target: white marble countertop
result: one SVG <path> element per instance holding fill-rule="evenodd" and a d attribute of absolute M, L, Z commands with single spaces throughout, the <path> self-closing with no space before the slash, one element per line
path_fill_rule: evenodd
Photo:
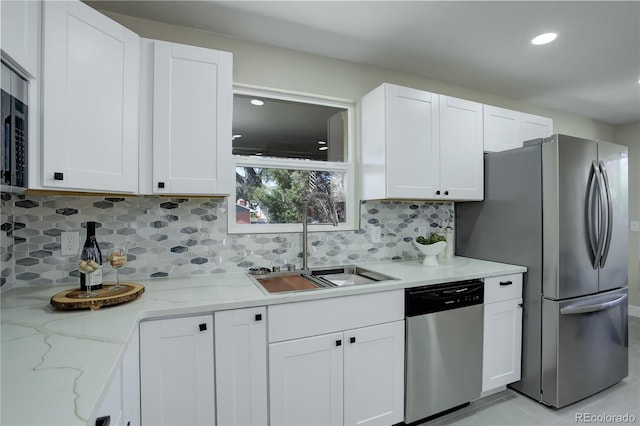
<path fill-rule="evenodd" d="M 0 348 L 1 382 L 0 425 L 84 425 L 100 404 L 103 392 L 117 368 L 126 344 L 140 320 L 165 316 L 190 314 L 367 293 L 454 281 L 525 272 L 527 268 L 460 257 L 455 257 L 441 262 L 439 267 L 425 267 L 419 260 L 361 265 L 368 269 L 398 278 L 397 280 L 366 285 L 277 294 L 266 294 L 245 274 L 225 274 L 197 277 L 156 279 L 142 283 L 145 287 L 145 293 L 135 301 L 95 311 L 56 311 L 49 304 L 51 297 L 67 287 L 25 287 L 10 289 L 0 294 Z"/>

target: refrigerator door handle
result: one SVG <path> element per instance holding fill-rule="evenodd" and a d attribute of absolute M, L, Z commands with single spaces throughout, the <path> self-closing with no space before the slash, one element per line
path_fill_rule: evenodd
<path fill-rule="evenodd" d="M 597 229 L 594 224 L 593 215 L 593 211 L 594 203 L 593 194 L 595 190 L 594 186 L 597 172 L 597 167 L 593 161 L 589 174 L 587 186 L 587 193 L 585 207 L 586 224 L 587 228 L 586 230 L 589 247 L 591 250 L 591 261 L 593 269 L 597 269 L 598 264 L 597 253 L 599 252 L 595 240 L 597 241 L 596 236 Z"/>
<path fill-rule="evenodd" d="M 606 193 L 606 211 L 607 215 L 606 222 L 607 223 L 606 230 L 606 240 L 604 244 L 600 262 L 600 268 L 605 266 L 609 251 L 611 241 L 613 224 L 613 205 L 610 186 L 608 176 L 604 162 L 600 160 L 599 165 L 600 172 L 603 179 Z M 602 222 L 604 223 L 604 219 Z"/>
<path fill-rule="evenodd" d="M 597 235 L 597 246 L 592 266 L 595 270 L 599 267 L 604 247 L 606 229 L 604 225 L 606 202 L 605 193 L 605 189 L 602 176 L 597 163 L 594 159 L 592 162 L 592 168 L 597 184 L 599 199 L 599 213 Z M 596 230 L 592 231 L 595 233 Z"/>
<path fill-rule="evenodd" d="M 615 299 L 610 301 L 595 304 L 591 305 L 571 305 L 564 307 L 560 309 L 560 313 L 564 315 L 578 314 L 594 312 L 605 310 L 620 304 L 624 302 L 627 298 L 627 293 Z"/>

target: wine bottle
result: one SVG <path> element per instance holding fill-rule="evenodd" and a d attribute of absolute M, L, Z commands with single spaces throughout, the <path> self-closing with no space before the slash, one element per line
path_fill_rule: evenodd
<path fill-rule="evenodd" d="M 95 231 L 96 229 L 96 222 L 90 221 L 86 223 L 87 232 L 86 239 L 83 245 L 83 250 L 80 252 L 86 254 L 81 256 L 81 260 L 93 260 L 101 266 L 98 269 L 89 274 L 80 273 L 80 288 L 82 291 L 86 291 L 86 280 L 89 279 L 92 291 L 102 288 L 103 284 L 102 271 L 102 254 L 96 239 Z M 93 254 L 87 256 L 86 252 L 93 253 Z M 82 257 L 87 257 L 86 259 Z"/>

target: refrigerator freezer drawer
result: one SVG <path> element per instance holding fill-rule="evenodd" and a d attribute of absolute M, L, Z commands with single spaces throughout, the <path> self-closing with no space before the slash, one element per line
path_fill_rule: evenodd
<path fill-rule="evenodd" d="M 559 408 L 590 396 L 617 383 L 628 375 L 628 314 L 627 287 L 586 297 L 556 301 L 547 299 L 543 299 L 542 360 L 542 389 L 541 402 Z"/>

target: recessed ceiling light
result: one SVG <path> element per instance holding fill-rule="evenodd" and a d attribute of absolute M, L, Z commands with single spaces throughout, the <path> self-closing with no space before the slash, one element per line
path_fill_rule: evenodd
<path fill-rule="evenodd" d="M 243 136 L 240 134 L 236 134 L 232 136 L 232 140 L 234 140 L 238 138 L 240 138 Z"/>
<path fill-rule="evenodd" d="M 328 142 L 325 141 L 318 141 L 318 144 L 324 145 Z"/>
<path fill-rule="evenodd" d="M 250 102 L 251 104 L 256 106 L 260 106 L 264 105 L 264 101 L 263 101 L 259 99 L 252 99 Z"/>
<path fill-rule="evenodd" d="M 328 147 L 326 146 L 322 146 L 317 149 L 320 151 L 328 150 Z"/>
<path fill-rule="evenodd" d="M 531 40 L 531 43 L 535 45 L 543 45 L 551 42 L 557 38 L 557 34 L 555 33 L 545 33 L 537 36 Z"/>

